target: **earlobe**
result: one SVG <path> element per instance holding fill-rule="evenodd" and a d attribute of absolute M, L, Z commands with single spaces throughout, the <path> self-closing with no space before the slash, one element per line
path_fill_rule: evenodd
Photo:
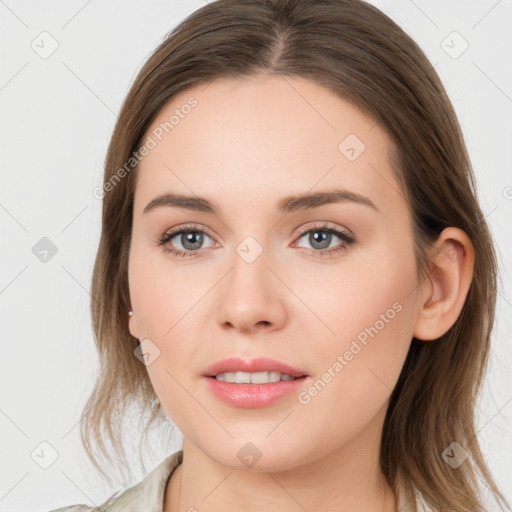
<path fill-rule="evenodd" d="M 421 287 L 419 307 L 413 333 L 414 337 L 421 340 L 433 340 L 439 338 L 449 330 L 456 321 L 462 310 L 473 277 L 474 253 L 473 244 L 465 232 L 458 228 L 450 227 L 442 231 L 430 252 L 429 258 L 430 268 L 430 274 Z"/>
<path fill-rule="evenodd" d="M 138 329 L 136 320 L 132 310 L 130 309 L 128 313 L 128 325 L 129 331 L 132 336 L 137 339 L 139 339 L 139 331 Z"/>

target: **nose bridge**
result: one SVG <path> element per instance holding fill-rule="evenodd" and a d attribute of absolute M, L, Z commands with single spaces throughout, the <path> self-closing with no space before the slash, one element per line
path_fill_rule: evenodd
<path fill-rule="evenodd" d="M 269 256 L 262 243 L 258 242 L 253 236 L 246 236 L 235 248 L 235 253 L 232 259 L 232 265 L 233 269 L 228 280 L 229 284 L 226 293 L 235 298 L 237 297 L 241 299 L 247 295 L 255 300 L 263 299 L 266 295 L 270 295 L 269 290 L 272 286 L 270 279 L 272 275 L 267 268 Z"/>
<path fill-rule="evenodd" d="M 259 241 L 253 236 L 247 236 L 236 246 L 232 259 L 232 269 L 222 290 L 217 313 L 219 323 L 226 324 L 245 330 L 249 330 L 261 324 L 278 326 L 284 320 L 284 308 L 278 288 L 279 284 L 277 279 L 267 267 L 270 257 L 263 245 L 263 241 Z"/>

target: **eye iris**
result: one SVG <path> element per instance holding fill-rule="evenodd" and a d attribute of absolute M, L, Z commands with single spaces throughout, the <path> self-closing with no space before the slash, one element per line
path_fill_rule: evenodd
<path fill-rule="evenodd" d="M 323 249 L 329 247 L 332 235 L 332 234 L 325 231 L 321 231 L 317 230 L 318 231 L 313 231 L 310 233 L 309 240 L 310 242 L 314 248 Z M 314 243 L 318 243 L 318 239 L 320 239 L 320 243 L 321 247 L 315 247 Z"/>
<path fill-rule="evenodd" d="M 201 247 L 203 240 L 203 234 L 198 232 L 189 232 L 181 234 L 181 240 L 183 247 L 187 250 L 191 250 L 198 249 Z M 190 242 L 192 246 L 186 246 Z"/>

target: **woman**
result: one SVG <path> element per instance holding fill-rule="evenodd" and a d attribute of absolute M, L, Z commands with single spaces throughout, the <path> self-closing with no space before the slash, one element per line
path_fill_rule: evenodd
<path fill-rule="evenodd" d="M 473 420 L 476 396 L 485 373 L 495 309 L 497 268 L 492 239 L 476 199 L 473 173 L 455 113 L 437 74 L 417 45 L 387 15 L 359 0 L 217 0 L 197 10 L 172 31 L 141 69 L 123 105 L 109 148 L 104 176 L 102 233 L 93 275 L 92 312 L 102 371 L 83 416 L 82 436 L 90 457 L 100 470 L 91 441 L 94 437 L 109 459 L 103 440 L 112 441 L 121 462 L 124 457 L 118 419 L 133 400 L 151 413 L 147 425 L 169 418 L 183 434 L 183 449 L 170 455 L 136 486 L 116 494 L 96 509 L 109 511 L 272 510 L 359 511 L 482 510 L 480 480 L 506 505 L 481 455 Z M 83 504 L 59 511 L 94 510 Z"/>

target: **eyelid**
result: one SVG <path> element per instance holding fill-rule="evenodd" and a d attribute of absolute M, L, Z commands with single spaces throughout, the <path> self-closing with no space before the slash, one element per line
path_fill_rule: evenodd
<path fill-rule="evenodd" d="M 191 223 L 187 224 L 178 226 L 165 231 L 163 236 L 174 236 L 184 231 L 194 231 L 203 232 L 211 238 L 213 239 L 217 238 L 209 231 L 209 229 L 201 225 Z"/>
<path fill-rule="evenodd" d="M 297 236 L 298 238 L 302 237 L 304 233 L 314 229 L 320 230 L 325 229 L 331 229 L 342 232 L 346 236 L 355 240 L 355 238 L 351 231 L 346 228 L 337 225 L 329 221 L 313 221 L 313 224 L 307 224 L 299 228 Z"/>
<path fill-rule="evenodd" d="M 303 234 L 313 229 L 334 229 L 340 231 L 347 236 L 351 238 L 354 238 L 353 234 L 348 229 L 339 226 L 329 221 L 313 221 L 313 224 L 309 223 L 304 225 L 299 228 L 294 238 L 301 238 Z M 183 231 L 192 230 L 206 233 L 210 238 L 215 239 L 216 237 L 206 227 L 192 223 L 187 223 L 189 224 L 181 225 L 164 232 L 163 236 L 168 236 L 177 234 Z"/>
<path fill-rule="evenodd" d="M 313 221 L 313 223 L 306 224 L 300 227 L 294 238 L 293 247 L 306 233 L 314 230 L 330 232 L 342 240 L 342 246 L 346 246 L 356 242 L 356 239 L 350 230 L 328 221 Z M 178 226 L 167 231 L 157 239 L 157 245 L 164 245 L 176 236 L 186 231 L 199 232 L 206 234 L 216 244 L 216 237 L 211 234 L 208 228 L 194 223 L 187 224 Z M 320 256 L 337 252 L 337 249 L 328 249 L 320 250 L 308 249 L 316 256 Z M 203 250 L 185 251 L 189 256 L 195 256 L 200 254 Z M 182 252 L 180 249 L 169 251 L 172 252 Z"/>

